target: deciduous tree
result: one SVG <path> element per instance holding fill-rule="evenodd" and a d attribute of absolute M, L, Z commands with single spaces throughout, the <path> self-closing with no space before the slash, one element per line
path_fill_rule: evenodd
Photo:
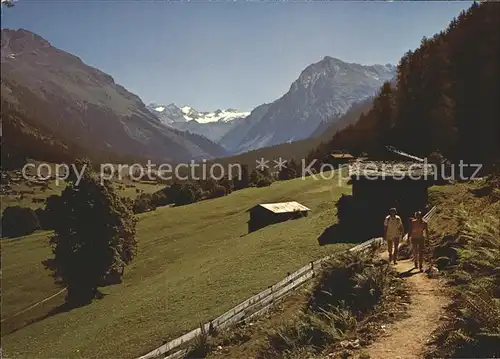
<path fill-rule="evenodd" d="M 123 274 L 124 266 L 130 263 L 135 256 L 137 249 L 137 242 L 135 236 L 136 219 L 127 203 L 115 192 L 111 184 L 101 184 L 99 178 L 92 170 L 88 161 L 77 161 L 77 169 L 86 168 L 78 185 L 75 174 L 69 177 L 69 184 L 58 199 L 52 199 L 54 213 L 53 224 L 55 232 L 50 241 L 52 248 L 53 257 L 43 262 L 52 272 L 57 283 L 67 286 L 68 292 L 66 299 L 67 303 L 73 306 L 83 305 L 89 303 L 99 294 L 98 288 L 109 275 Z"/>

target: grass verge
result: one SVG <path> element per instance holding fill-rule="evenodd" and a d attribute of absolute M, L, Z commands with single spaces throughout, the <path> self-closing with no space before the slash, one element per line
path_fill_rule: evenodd
<path fill-rule="evenodd" d="M 409 301 L 407 290 L 403 282 L 385 261 L 374 259 L 373 253 L 367 254 L 342 253 L 324 265 L 322 273 L 313 283 L 301 289 L 299 293 L 289 297 L 272 313 L 247 325 L 221 333 L 216 337 L 204 342 L 204 352 L 210 351 L 209 358 L 250 358 L 269 359 L 286 358 L 290 359 L 321 358 L 327 353 L 340 356 L 349 354 L 370 343 L 383 330 L 386 323 L 403 317 L 407 307 L 401 304 L 402 300 Z M 200 349 L 193 345 L 192 353 L 200 354 Z M 187 358 L 204 357 L 188 355 Z"/>
<path fill-rule="evenodd" d="M 342 357 L 368 344 L 376 333 L 376 323 L 384 319 L 384 303 L 388 303 L 390 297 L 405 296 L 405 290 L 401 281 L 387 262 L 375 259 L 373 252 L 368 254 L 356 254 L 348 253 L 326 264 L 323 272 L 312 291 L 306 307 L 295 317 L 269 333 L 267 341 L 259 353 L 258 358 L 265 359 L 290 358 L 304 358 L 304 353 L 321 356 L 327 353 Z M 399 312 L 393 310 L 393 315 Z M 405 312 L 402 308 L 400 313 Z"/>
<path fill-rule="evenodd" d="M 434 333 L 436 338 L 427 354 L 427 358 L 444 357 L 483 357 L 500 358 L 500 201 L 498 181 L 490 178 L 486 181 L 478 182 L 474 184 L 463 184 L 437 190 L 433 197 L 434 201 L 440 205 L 437 233 L 432 239 L 430 257 L 446 276 L 454 302 L 447 310 L 448 321 Z"/>

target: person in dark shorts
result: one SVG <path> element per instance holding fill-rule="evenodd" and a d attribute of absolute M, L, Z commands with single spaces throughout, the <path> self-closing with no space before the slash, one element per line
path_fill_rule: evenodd
<path fill-rule="evenodd" d="M 410 242 L 412 245 L 414 257 L 414 264 L 415 268 L 419 268 L 422 273 L 423 269 L 424 255 L 424 250 L 425 246 L 428 242 L 428 225 L 426 220 L 422 218 L 422 213 L 419 211 L 415 213 L 415 217 L 411 219 L 410 223 L 409 238 Z"/>

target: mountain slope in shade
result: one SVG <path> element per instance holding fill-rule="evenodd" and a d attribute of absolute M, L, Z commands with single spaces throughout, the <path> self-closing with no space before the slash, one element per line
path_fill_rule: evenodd
<path fill-rule="evenodd" d="M 257 107 L 245 118 L 237 122 L 231 130 L 222 137 L 219 143 L 230 152 L 237 153 L 241 153 L 250 150 L 266 146 L 265 145 L 261 146 L 251 141 L 245 143 L 244 141 L 251 129 L 260 122 L 263 117 L 268 111 L 271 104 L 264 104 Z"/>
<path fill-rule="evenodd" d="M 249 115 L 249 112 L 244 112 L 233 109 L 221 110 L 219 109 L 212 112 L 200 112 L 188 106 L 179 107 L 175 104 L 163 105 L 153 103 L 146 106 L 160 121 L 166 125 L 176 129 L 204 136 L 212 141 L 217 142 L 241 120 Z"/>
<path fill-rule="evenodd" d="M 222 147 L 200 136 L 175 130 L 163 125 L 146 107 L 139 98 L 114 82 L 112 77 L 83 63 L 79 58 L 56 48 L 39 36 L 26 30 L 13 30 L 3 29 L 1 41 L 2 89 L 2 104 L 6 104 L 32 126 L 48 129 L 54 137 L 65 143 L 71 143 L 85 151 L 87 155 L 98 158 L 101 153 L 116 154 L 119 158 L 130 157 L 172 162 L 223 156 L 227 153 Z"/>
<path fill-rule="evenodd" d="M 345 62 L 331 57 L 325 57 L 324 59 L 307 67 L 293 84 L 285 95 L 268 106 L 267 111 L 257 121 L 245 122 L 248 127 L 243 131 L 239 127 L 237 133 L 233 133 L 236 128 L 231 130 L 225 137 L 232 137 L 231 146 L 225 145 L 228 150 L 235 153 L 239 153 L 258 148 L 307 138 L 314 134 L 319 125 L 323 123 L 323 128 L 327 128 L 332 119 L 339 118 L 354 104 L 374 95 L 383 83 L 392 79 L 395 73 L 395 67 L 391 65 L 379 65 L 367 66 Z M 245 133 L 243 137 L 239 135 Z"/>

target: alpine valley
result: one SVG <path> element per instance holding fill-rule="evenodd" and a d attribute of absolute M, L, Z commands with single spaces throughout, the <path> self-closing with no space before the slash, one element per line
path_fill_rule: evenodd
<path fill-rule="evenodd" d="M 341 118 L 349 109 L 373 96 L 385 81 L 389 81 L 395 76 L 395 67 L 389 64 L 368 66 L 345 62 L 329 56 L 307 67 L 292 84 L 288 92 L 273 102 L 260 105 L 250 111 L 231 109 L 208 111 L 199 111 L 189 106 L 153 103 L 146 106 L 140 98 L 115 82 L 112 77 L 86 64 L 79 58 L 56 48 L 43 38 L 29 31 L 3 29 L 2 33 L 1 52 L 2 76 L 2 123 L 11 135 L 3 141 L 10 143 L 2 155 L 9 162 L 15 157 L 38 157 L 42 160 L 60 161 L 83 155 L 99 159 L 143 159 L 180 161 L 218 158 L 317 136 L 336 123 L 342 124 Z"/>

